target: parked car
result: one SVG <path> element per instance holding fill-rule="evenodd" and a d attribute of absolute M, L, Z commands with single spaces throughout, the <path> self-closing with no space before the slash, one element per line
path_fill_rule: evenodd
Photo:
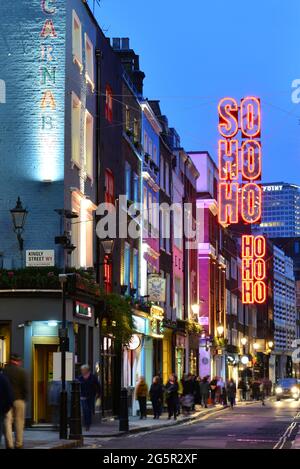
<path fill-rule="evenodd" d="M 279 401 L 283 398 L 292 398 L 298 401 L 300 396 L 300 385 L 297 379 L 293 378 L 282 378 L 284 379 L 279 379 L 277 383 L 275 388 L 276 400 Z"/>

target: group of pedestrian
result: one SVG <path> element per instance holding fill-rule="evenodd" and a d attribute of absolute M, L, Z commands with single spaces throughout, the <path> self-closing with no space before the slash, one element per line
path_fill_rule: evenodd
<path fill-rule="evenodd" d="M 15 354 L 12 354 L 9 362 L 0 373 L 0 444 L 4 432 L 6 449 L 19 449 L 23 448 L 24 440 L 25 406 L 26 400 L 28 396 L 28 379 L 26 371 L 22 367 L 22 361 L 21 357 Z M 13 429 L 14 428 L 15 439 L 14 440 Z"/>
<path fill-rule="evenodd" d="M 210 380 L 210 376 L 206 376 L 202 379 L 190 373 L 184 375 L 182 379 L 178 380 L 176 374 L 172 373 L 164 386 L 160 376 L 155 376 L 149 390 L 144 377 L 140 377 L 135 390 L 135 397 L 139 403 L 140 419 L 147 418 L 147 399 L 150 398 L 152 404 L 153 414 L 153 418 L 157 419 L 161 416 L 165 402 L 167 409 L 169 419 L 173 418 L 176 420 L 182 411 L 185 416 L 195 409 L 196 405 L 208 408 L 209 398 L 212 405 L 219 403 L 226 407 L 229 404 L 232 409 L 235 404 L 237 391 L 235 382 L 232 378 L 226 382 L 220 377 L 215 377 Z"/>

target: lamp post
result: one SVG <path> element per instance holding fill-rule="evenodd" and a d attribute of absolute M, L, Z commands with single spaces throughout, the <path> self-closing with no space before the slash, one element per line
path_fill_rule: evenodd
<path fill-rule="evenodd" d="M 22 255 L 24 247 L 24 241 L 22 237 L 22 233 L 24 232 L 24 228 L 26 219 L 28 212 L 22 205 L 22 203 L 20 197 L 18 197 L 15 208 L 14 208 L 10 210 L 12 217 L 13 225 L 13 229 L 17 236 L 21 258 L 21 262 L 23 265 L 23 257 Z"/>

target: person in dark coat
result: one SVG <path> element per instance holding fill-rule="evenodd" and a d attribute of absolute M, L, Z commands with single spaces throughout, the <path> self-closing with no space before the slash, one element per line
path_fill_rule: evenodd
<path fill-rule="evenodd" d="M 233 410 L 233 407 L 235 403 L 236 393 L 236 385 L 233 379 L 230 379 L 227 385 L 227 395 L 230 405 L 230 406 Z"/>
<path fill-rule="evenodd" d="M 194 392 L 195 404 L 200 405 L 202 400 L 200 384 L 201 384 L 201 379 L 199 376 L 195 378 L 194 385 Z"/>
<path fill-rule="evenodd" d="M 167 383 L 165 387 L 166 391 L 166 398 L 168 410 L 168 417 L 170 420 L 173 415 L 175 420 L 177 419 L 177 415 L 178 393 L 178 384 L 176 381 L 175 375 L 171 374 Z"/>
<path fill-rule="evenodd" d="M 207 408 L 207 401 L 209 396 L 210 386 L 208 379 L 208 377 L 204 377 L 200 384 L 200 391 L 202 399 L 202 406 L 206 408 Z"/>
<path fill-rule="evenodd" d="M 242 398 L 245 402 L 247 394 L 247 385 L 245 381 L 246 380 L 241 379 L 239 382 L 238 386 L 238 390 L 239 388 L 241 393 Z"/>
<path fill-rule="evenodd" d="M 85 425 L 86 431 L 89 431 L 91 425 L 94 406 L 96 398 L 100 396 L 100 385 L 96 376 L 90 372 L 90 368 L 89 365 L 82 365 L 81 368 L 81 376 L 77 379 L 80 383 L 80 397 L 84 423 Z"/>
<path fill-rule="evenodd" d="M 4 424 L 5 432 L 6 448 L 11 449 L 15 448 L 19 449 L 23 448 L 23 442 L 25 418 L 26 401 L 29 393 L 28 384 L 28 378 L 27 373 L 23 367 L 22 369 L 22 358 L 16 354 L 12 354 L 8 365 L 4 368 L 3 372 L 7 378 L 12 388 L 13 396 L 14 399 L 12 408 L 6 413 Z M 15 443 L 13 436 L 13 429 L 14 427 L 15 439 Z"/>
<path fill-rule="evenodd" d="M 13 400 L 14 400 L 12 387 L 11 386 L 6 376 L 1 372 L 0 373 L 0 444 L 1 444 L 3 432 L 4 422 L 5 417 L 8 412 L 9 412 L 13 405 Z"/>
<path fill-rule="evenodd" d="M 159 376 L 155 376 L 153 379 L 153 383 L 151 384 L 149 393 L 152 404 L 153 409 L 154 419 L 159 419 L 159 418 L 161 414 L 163 401 L 163 386 L 162 386 L 160 381 L 161 381 Z"/>
<path fill-rule="evenodd" d="M 211 380 L 210 385 L 211 396 L 212 404 L 215 404 L 216 396 L 217 389 L 218 379 L 219 378 L 215 377 Z"/>

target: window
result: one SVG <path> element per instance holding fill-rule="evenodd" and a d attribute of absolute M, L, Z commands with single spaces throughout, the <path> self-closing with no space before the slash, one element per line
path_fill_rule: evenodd
<path fill-rule="evenodd" d="M 109 121 L 107 122 L 112 123 L 113 119 L 113 99 L 112 90 L 110 86 L 108 84 L 106 87 L 106 94 L 105 113 L 105 118 Z"/>
<path fill-rule="evenodd" d="M 169 273 L 166 273 L 166 306 L 170 306 L 171 304 L 171 278 Z"/>
<path fill-rule="evenodd" d="M 104 276 L 105 292 L 107 293 L 111 293 L 112 291 L 112 264 L 113 263 L 109 262 L 109 258 L 110 257 L 106 256 L 104 258 L 104 267 L 103 265 L 104 271 Z"/>
<path fill-rule="evenodd" d="M 86 72 L 85 76 L 87 83 L 91 84 L 92 91 L 94 91 L 94 48 L 92 43 L 86 33 L 85 36 L 85 43 L 86 63 Z"/>
<path fill-rule="evenodd" d="M 72 98 L 71 121 L 71 128 L 72 150 L 72 161 L 80 167 L 80 146 L 81 124 L 81 103 L 78 97 L 72 92 Z"/>
<path fill-rule="evenodd" d="M 148 227 L 148 196 L 147 189 L 145 186 L 143 189 L 143 219 L 146 230 Z"/>
<path fill-rule="evenodd" d="M 115 204 L 114 187 L 114 177 L 112 172 L 110 169 L 106 169 L 105 172 L 105 201 L 106 203 Z"/>
<path fill-rule="evenodd" d="M 85 120 L 85 167 L 87 174 L 90 179 L 93 179 L 93 173 L 94 143 L 93 134 L 94 132 L 93 125 L 94 127 L 93 118 L 91 115 L 88 111 L 86 111 Z"/>
<path fill-rule="evenodd" d="M 169 163 L 166 162 L 165 167 L 165 190 L 168 195 L 170 195 L 170 170 Z"/>
<path fill-rule="evenodd" d="M 165 164 L 164 159 L 161 155 L 160 160 L 160 187 L 165 190 L 165 179 L 164 170 Z"/>
<path fill-rule="evenodd" d="M 139 141 L 139 126 L 138 121 L 135 117 L 134 120 L 134 129 L 133 127 L 134 137 L 135 141 Z"/>
<path fill-rule="evenodd" d="M 148 137 L 147 132 L 144 132 L 144 151 L 145 153 L 149 153 L 148 144 Z"/>
<path fill-rule="evenodd" d="M 231 276 L 232 278 L 237 280 L 237 264 L 236 259 L 232 258 L 231 259 Z"/>
<path fill-rule="evenodd" d="M 93 223 L 93 213 L 85 207 L 84 219 L 83 224 L 85 223 L 86 226 L 81 228 L 86 230 L 86 244 L 85 261 L 83 262 L 83 266 L 86 267 L 93 267 L 93 234 L 94 230 Z M 86 200 L 84 200 L 84 204 L 86 204 Z"/>
<path fill-rule="evenodd" d="M 183 313 L 181 299 L 181 292 L 182 288 L 181 283 L 181 279 L 177 277 L 175 277 L 175 285 L 174 305 L 176 313 L 176 317 L 179 319 L 183 319 Z"/>
<path fill-rule="evenodd" d="M 71 266 L 77 268 L 81 267 L 80 266 L 80 223 L 78 223 L 79 219 L 80 218 L 74 219 L 71 225 L 71 240 L 72 244 L 76 247 L 76 249 L 72 251 L 71 258 Z M 78 194 L 72 194 L 72 212 L 76 213 L 79 218 L 80 214 L 80 198 L 76 195 Z"/>
<path fill-rule="evenodd" d="M 150 155 L 153 160 L 153 143 L 151 139 L 149 137 L 148 142 L 148 152 Z"/>
<path fill-rule="evenodd" d="M 72 244 L 77 247 L 72 253 L 71 259 L 72 267 L 79 268 L 85 268 L 93 266 L 94 251 L 93 247 L 94 243 L 93 232 L 94 234 L 93 217 L 93 210 L 96 208 L 91 204 L 90 200 L 85 198 L 74 192 L 72 195 L 72 211 L 78 214 L 78 218 L 72 221 L 71 230 L 71 238 Z"/>
<path fill-rule="evenodd" d="M 133 173 L 133 200 L 135 203 L 139 203 L 140 199 L 139 194 L 139 179 L 137 174 L 135 173 Z"/>
<path fill-rule="evenodd" d="M 130 246 L 129 244 L 125 242 L 124 249 L 124 285 L 127 285 L 127 289 L 126 293 L 129 294 L 130 286 L 130 267 L 131 259 Z"/>
<path fill-rule="evenodd" d="M 73 9 L 73 21 L 72 40 L 72 44 L 73 60 L 75 64 L 76 62 L 82 72 L 82 32 L 81 23 L 75 11 Z"/>
<path fill-rule="evenodd" d="M 129 130 L 130 128 L 130 111 L 128 106 L 126 106 L 125 113 L 125 122 L 126 130 Z"/>
<path fill-rule="evenodd" d="M 136 293 L 135 296 L 139 295 L 138 294 L 138 286 L 139 268 L 139 258 L 138 251 L 139 250 L 135 249 L 133 251 L 133 288 L 136 289 Z"/>
<path fill-rule="evenodd" d="M 125 165 L 125 191 L 127 199 L 127 200 L 131 200 L 131 167 L 130 165 L 126 160 Z"/>
<path fill-rule="evenodd" d="M 156 145 L 153 144 L 153 154 L 152 156 L 153 160 L 157 165 L 157 150 Z"/>

